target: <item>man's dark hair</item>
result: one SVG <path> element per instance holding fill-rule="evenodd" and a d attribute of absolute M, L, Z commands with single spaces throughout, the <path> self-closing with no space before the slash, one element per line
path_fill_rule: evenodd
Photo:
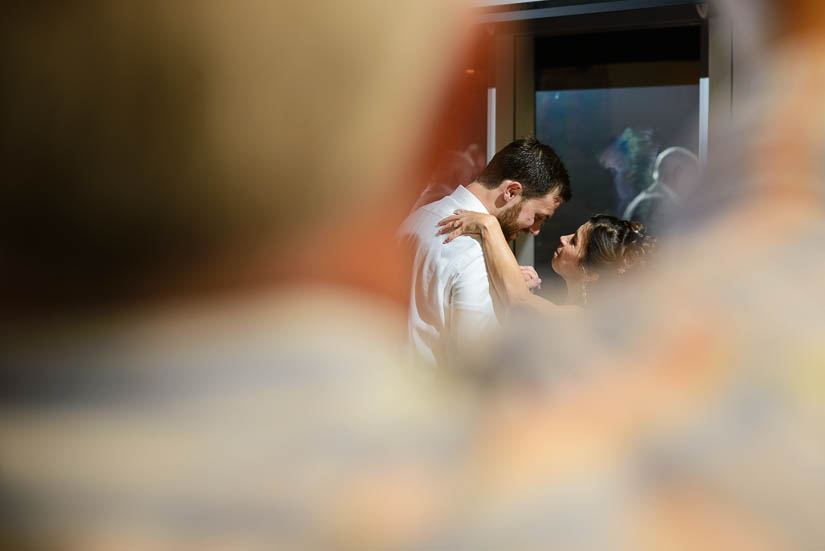
<path fill-rule="evenodd" d="M 517 180 L 522 186 L 522 197 L 526 199 L 543 197 L 557 187 L 559 197 L 564 201 L 569 201 L 572 195 L 567 171 L 561 160 L 552 148 L 541 143 L 532 136 L 512 142 L 498 152 L 480 175 L 477 180 L 488 188 L 493 189 L 499 186 L 504 179 Z"/>

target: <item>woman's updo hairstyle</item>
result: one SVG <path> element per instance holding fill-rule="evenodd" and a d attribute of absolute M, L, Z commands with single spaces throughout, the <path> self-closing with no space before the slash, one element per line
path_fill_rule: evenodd
<path fill-rule="evenodd" d="M 593 216 L 590 220 L 590 229 L 584 253 L 581 259 L 581 265 L 585 270 L 602 275 L 623 276 L 627 271 L 645 263 L 647 255 L 655 248 L 655 239 L 647 234 L 646 229 L 642 223 L 625 220 L 611 215 L 600 214 Z"/>

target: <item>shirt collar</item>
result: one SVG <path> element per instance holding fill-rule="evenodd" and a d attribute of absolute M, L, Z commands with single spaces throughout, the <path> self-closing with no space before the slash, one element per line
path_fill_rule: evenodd
<path fill-rule="evenodd" d="M 451 195 L 464 209 L 489 214 L 489 212 L 479 198 L 477 197 L 464 186 L 463 185 L 457 187 L 455 191 Z"/>

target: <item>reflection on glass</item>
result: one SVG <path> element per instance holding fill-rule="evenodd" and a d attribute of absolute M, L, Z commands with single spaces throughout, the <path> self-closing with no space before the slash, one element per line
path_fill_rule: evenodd
<path fill-rule="evenodd" d="M 539 140 L 552 146 L 562 158 L 570 174 L 574 198 L 546 223 L 535 243 L 536 268 L 548 284 L 553 279 L 549 261 L 561 235 L 573 232 L 582 223 L 597 212 L 621 216 L 628 214 L 655 230 L 669 209 L 677 205 L 679 195 L 696 172 L 695 153 L 698 147 L 699 84 L 692 85 L 681 85 L 546 91 L 536 92 L 536 135 Z M 556 289 L 548 285 L 548 298 L 555 298 Z"/>

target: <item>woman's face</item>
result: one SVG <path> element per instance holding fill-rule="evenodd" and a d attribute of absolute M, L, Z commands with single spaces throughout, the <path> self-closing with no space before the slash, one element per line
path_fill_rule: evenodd
<path fill-rule="evenodd" d="M 551 260 L 551 264 L 554 271 L 568 281 L 575 281 L 583 278 L 584 274 L 581 269 L 580 261 L 583 254 L 590 228 L 590 221 L 578 227 L 576 233 L 563 236 L 560 239 L 560 243 Z"/>

